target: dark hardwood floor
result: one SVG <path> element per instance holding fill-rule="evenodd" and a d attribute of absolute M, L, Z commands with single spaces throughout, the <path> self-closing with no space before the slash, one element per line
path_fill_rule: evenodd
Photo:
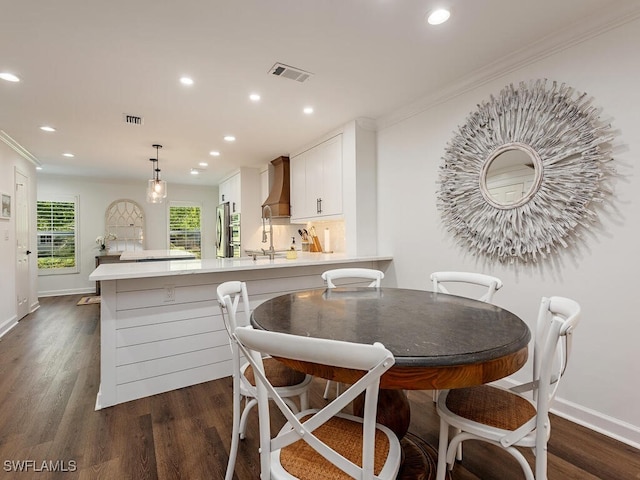
<path fill-rule="evenodd" d="M 231 428 L 231 380 L 227 378 L 123 404 L 96 412 L 94 408 L 99 384 L 99 305 L 76 306 L 80 296 L 41 298 L 41 308 L 25 318 L 0 340 L 0 478 L 33 479 L 223 479 L 226 466 Z M 549 478 L 553 480 L 578 479 L 640 479 L 640 451 L 554 416 L 549 451 Z M 465 443 L 464 460 L 454 468 L 452 480 L 524 478 L 515 460 L 500 450 L 475 442 Z M 437 446 L 438 421 L 429 392 L 409 392 L 413 415 L 410 431 Z M 236 470 L 237 479 L 257 479 L 259 475 L 257 447 L 257 411 L 250 420 L 247 439 L 241 442 Z M 311 398 L 311 405 L 321 405 L 324 381 L 317 380 Z M 20 464 L 29 471 L 15 472 Z"/>

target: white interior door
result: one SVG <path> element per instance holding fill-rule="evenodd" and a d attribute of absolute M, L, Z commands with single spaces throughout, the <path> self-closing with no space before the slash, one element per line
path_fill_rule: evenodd
<path fill-rule="evenodd" d="M 28 190 L 29 182 L 29 178 L 22 173 L 16 170 L 15 175 L 15 217 L 17 256 L 16 283 L 17 305 L 17 319 L 19 320 L 29 313 L 29 269 L 29 259 L 30 255 L 29 246 L 29 194 Z"/>
<path fill-rule="evenodd" d="M 515 203 L 521 199 L 524 195 L 524 183 L 518 183 L 516 184 L 508 185 L 500 187 L 491 188 L 489 191 L 493 199 L 498 203 L 502 205 L 509 205 Z"/>

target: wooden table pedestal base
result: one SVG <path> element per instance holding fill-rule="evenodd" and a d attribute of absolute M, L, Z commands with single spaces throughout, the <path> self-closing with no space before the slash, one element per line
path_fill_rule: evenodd
<path fill-rule="evenodd" d="M 391 429 L 401 440 L 403 455 L 401 467 L 397 480 L 435 480 L 437 469 L 437 450 L 419 437 L 408 432 L 410 420 L 410 405 L 405 390 L 399 390 L 379 389 L 377 421 Z M 362 394 L 353 401 L 353 410 L 355 415 L 363 416 L 364 403 Z M 447 471 L 447 479 L 452 478 Z"/>
<path fill-rule="evenodd" d="M 403 450 L 403 458 L 399 473 L 397 477 L 398 480 L 435 480 L 437 469 L 437 450 L 432 446 L 419 437 L 408 432 L 401 441 L 401 445 Z M 451 473 L 447 472 L 445 478 L 451 480 Z"/>

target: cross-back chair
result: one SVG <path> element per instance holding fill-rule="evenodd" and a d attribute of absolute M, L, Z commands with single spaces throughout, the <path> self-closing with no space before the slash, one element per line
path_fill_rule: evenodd
<path fill-rule="evenodd" d="M 451 293 L 446 285 L 453 283 L 462 284 L 473 286 L 485 287 L 482 291 L 482 295 L 476 298 L 481 301 L 491 303 L 494 295 L 503 285 L 502 281 L 498 278 L 490 275 L 472 272 L 441 271 L 432 273 L 430 277 L 432 282 L 433 291 L 449 294 Z"/>
<path fill-rule="evenodd" d="M 363 268 L 342 268 L 338 269 L 334 269 L 323 272 L 321 276 L 326 283 L 328 288 L 335 288 L 334 280 L 347 278 L 358 279 L 371 280 L 369 287 L 380 287 L 381 281 L 384 277 L 384 273 L 379 270 Z"/>
<path fill-rule="evenodd" d="M 233 334 L 238 327 L 249 325 L 250 321 L 250 307 L 246 284 L 239 281 L 229 281 L 219 285 L 217 289 L 217 296 L 224 323 L 229 335 L 233 366 L 233 416 L 232 439 L 225 480 L 232 480 L 239 443 L 239 440 L 244 439 L 248 415 L 252 408 L 257 405 L 255 371 L 248 362 L 242 363 L 238 347 Z M 263 363 L 268 376 L 274 385 L 279 396 L 290 405 L 292 410 L 297 411 L 293 398 L 299 397 L 300 409 L 305 411 L 308 407 L 308 392 L 313 377 L 292 369 L 271 358 L 266 358 Z M 244 400 L 244 407 L 241 411 L 241 400 Z"/>
<path fill-rule="evenodd" d="M 321 276 L 326 283 L 328 288 L 337 288 L 333 280 L 344 279 L 354 279 L 371 280 L 371 282 L 366 286 L 371 287 L 379 288 L 384 277 L 384 273 L 380 270 L 363 268 L 341 268 L 339 269 L 334 269 L 323 272 Z M 336 395 L 339 394 L 340 387 L 340 383 L 328 380 L 323 395 L 324 399 L 328 399 L 331 387 L 335 382 L 336 390 Z"/>
<path fill-rule="evenodd" d="M 527 480 L 547 480 L 547 444 L 550 434 L 549 409 L 567 365 L 570 353 L 572 334 L 580 318 L 580 305 L 573 300 L 561 297 L 542 298 L 535 332 L 533 370 L 532 381 L 509 389 L 504 389 L 490 385 L 444 391 L 440 393 L 436 407 L 441 420 L 438 457 L 437 480 L 444 480 L 447 467 L 452 468 L 458 447 L 463 441 L 478 440 L 503 448 L 515 458 L 522 468 Z M 531 447 L 535 454 L 535 474 L 525 457 L 516 447 Z M 449 432 L 451 427 L 457 432 L 449 442 Z M 530 391 L 528 397 L 523 394 Z"/>
<path fill-rule="evenodd" d="M 257 390 L 259 417 L 261 478 L 276 480 L 330 478 L 334 480 L 357 478 L 365 480 L 380 479 L 395 479 L 399 469 L 401 454 L 399 440 L 391 430 L 375 422 L 380 378 L 394 363 L 393 355 L 379 343 L 370 345 L 291 335 L 254 329 L 250 326 L 237 328 L 235 332 L 238 346 L 252 365 L 258 379 Z M 278 393 L 265 374 L 263 354 L 280 358 L 362 371 L 362 377 L 320 410 L 307 410 L 296 414 Z M 288 422 L 272 437 L 269 398 L 273 400 Z M 363 418 L 341 413 L 363 391 L 365 395 Z"/>
<path fill-rule="evenodd" d="M 451 294 L 446 285 L 453 284 L 463 285 L 474 287 L 481 287 L 481 289 L 473 288 L 476 294 L 480 289 L 480 295 L 475 298 L 484 302 L 491 303 L 495 292 L 502 288 L 503 284 L 499 278 L 485 274 L 470 272 L 446 271 L 432 273 L 430 277 L 432 283 L 433 291 L 442 293 Z M 437 402 L 438 390 L 434 390 L 432 396 L 434 402 Z"/>

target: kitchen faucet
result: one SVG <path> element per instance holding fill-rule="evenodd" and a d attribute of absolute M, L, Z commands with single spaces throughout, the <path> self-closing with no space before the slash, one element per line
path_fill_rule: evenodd
<path fill-rule="evenodd" d="M 262 218 L 262 243 L 267 243 L 267 233 L 265 229 L 265 216 L 268 212 L 269 226 L 269 234 L 270 246 L 268 250 L 262 249 L 263 253 L 268 256 L 272 261 L 275 257 L 275 250 L 273 244 L 273 234 L 272 215 L 272 211 L 270 205 L 266 205 L 263 207 Z"/>

